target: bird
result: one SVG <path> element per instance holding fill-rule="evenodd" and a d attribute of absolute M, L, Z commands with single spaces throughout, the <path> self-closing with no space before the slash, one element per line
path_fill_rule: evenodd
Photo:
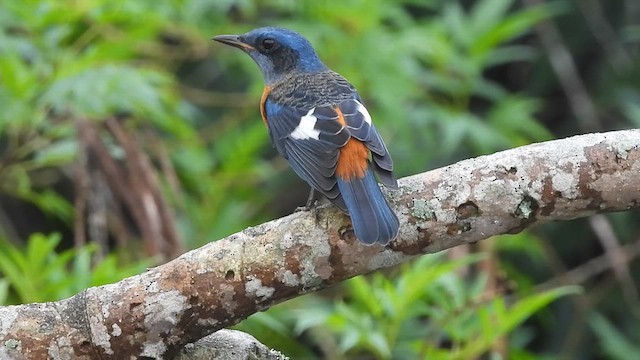
<path fill-rule="evenodd" d="M 260 102 L 260 114 L 268 130 L 270 141 L 280 155 L 286 159 L 296 174 L 310 185 L 312 193 L 314 189 L 324 195 L 336 206 L 350 216 L 354 233 L 359 242 L 366 245 L 386 245 L 397 237 L 399 230 L 399 220 L 385 198 L 376 180 L 375 173 L 382 184 L 390 188 L 397 188 L 397 180 L 393 172 L 393 161 L 383 140 L 372 122 L 371 117 L 355 87 L 342 76 L 328 68 L 320 59 L 311 43 L 299 33 L 289 29 L 278 27 L 261 27 L 240 35 L 216 35 L 212 40 L 240 49 L 250 56 L 258 66 L 263 76 L 265 85 Z"/>

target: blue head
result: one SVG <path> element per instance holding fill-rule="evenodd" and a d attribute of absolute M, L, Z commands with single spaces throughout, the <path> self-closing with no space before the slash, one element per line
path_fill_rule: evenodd
<path fill-rule="evenodd" d="M 262 72 L 266 85 L 272 84 L 277 81 L 284 75 L 292 71 L 311 72 L 319 72 L 327 69 L 318 57 L 309 41 L 296 32 L 284 28 L 270 27 L 262 27 L 241 35 L 222 35 L 214 37 L 213 40 L 241 49 L 249 55 L 257 64 Z"/>

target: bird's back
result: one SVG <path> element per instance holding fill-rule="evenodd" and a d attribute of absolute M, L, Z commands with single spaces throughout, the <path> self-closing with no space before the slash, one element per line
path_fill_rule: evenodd
<path fill-rule="evenodd" d="M 358 94 L 354 87 L 343 77 L 335 72 L 329 70 L 325 71 L 312 73 L 293 71 L 271 86 L 270 97 L 279 103 L 294 108 L 308 110 L 312 108 L 324 106 L 333 106 L 338 105 L 346 100 L 359 98 Z"/>

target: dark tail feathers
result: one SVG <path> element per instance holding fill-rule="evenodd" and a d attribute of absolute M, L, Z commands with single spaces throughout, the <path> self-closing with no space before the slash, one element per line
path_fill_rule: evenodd
<path fill-rule="evenodd" d="M 398 219 L 387 203 L 376 180 L 370 167 L 363 178 L 354 178 L 348 181 L 343 180 L 338 177 L 337 183 L 351 218 L 356 237 L 363 243 L 369 245 L 376 243 L 386 245 L 397 236 L 399 229 L 399 223 Z"/>

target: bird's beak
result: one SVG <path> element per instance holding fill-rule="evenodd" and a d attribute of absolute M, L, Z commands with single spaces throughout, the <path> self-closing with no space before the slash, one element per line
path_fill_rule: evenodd
<path fill-rule="evenodd" d="M 244 51 L 255 50 L 254 46 L 247 44 L 241 40 L 239 35 L 220 35 L 212 38 L 212 40 L 244 50 Z"/>

